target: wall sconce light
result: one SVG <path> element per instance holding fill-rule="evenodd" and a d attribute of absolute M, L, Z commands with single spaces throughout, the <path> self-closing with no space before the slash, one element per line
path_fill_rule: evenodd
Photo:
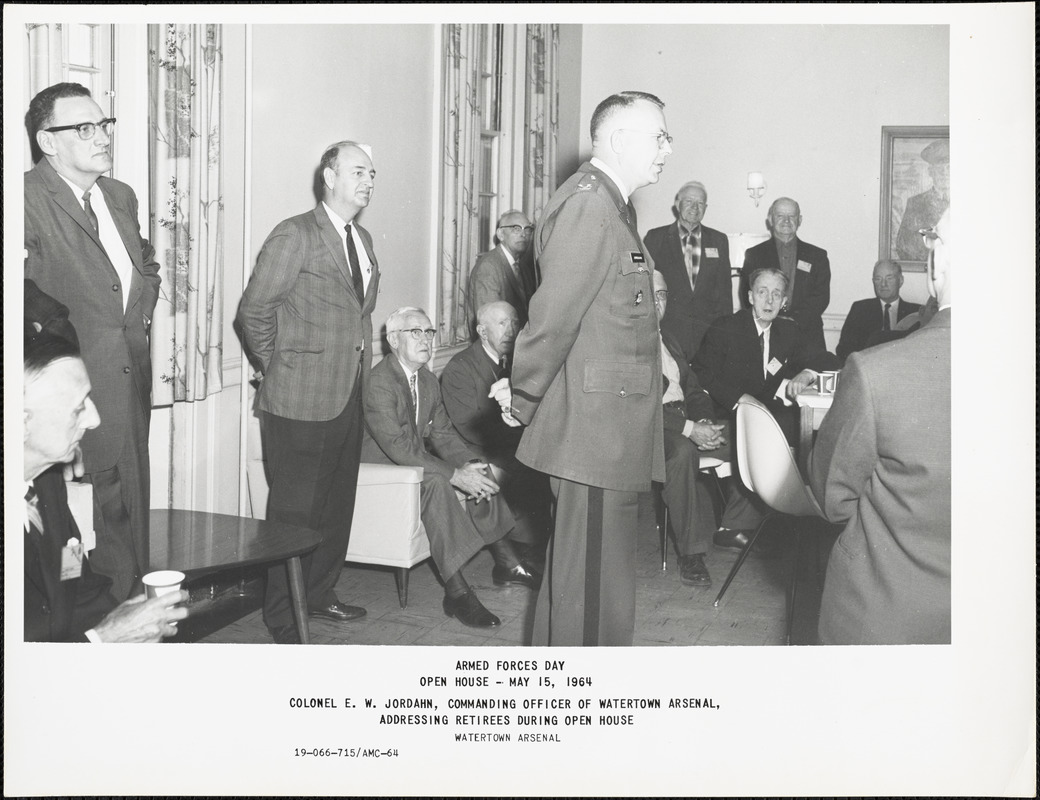
<path fill-rule="evenodd" d="M 749 172 L 747 176 L 747 189 L 750 197 L 754 200 L 756 208 L 757 207 L 766 190 L 766 185 L 763 174 L 759 172 Z"/>

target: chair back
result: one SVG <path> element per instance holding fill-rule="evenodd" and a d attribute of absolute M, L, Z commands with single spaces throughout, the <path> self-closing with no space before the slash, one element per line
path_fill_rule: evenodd
<path fill-rule="evenodd" d="M 823 516 L 818 504 L 801 477 L 796 462 L 781 428 L 766 406 L 750 395 L 745 394 L 738 400 L 736 419 L 737 457 L 741 481 L 774 511 L 796 516 Z"/>

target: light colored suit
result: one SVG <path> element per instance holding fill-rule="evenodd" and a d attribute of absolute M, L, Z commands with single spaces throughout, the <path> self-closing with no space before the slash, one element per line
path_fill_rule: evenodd
<path fill-rule="evenodd" d="M 94 487 L 97 546 L 92 555 L 94 570 L 112 578 L 116 600 L 126 599 L 136 581 L 149 569 L 148 527 L 149 489 L 148 428 L 151 408 L 151 368 L 148 328 L 157 300 L 161 278 L 153 247 L 139 234 L 137 197 L 127 184 L 101 176 L 92 192 L 100 191 L 132 263 L 129 287 L 122 286 L 114 265 L 73 191 L 44 157 L 24 178 L 25 278 L 33 280 L 40 290 L 69 308 L 69 319 L 78 336 L 100 418 L 99 426 L 85 434 L 81 443 L 85 469 Z M 124 310 L 123 291 L 128 295 Z"/>
<path fill-rule="evenodd" d="M 449 481 L 457 468 L 477 458 L 455 430 L 444 407 L 437 378 L 425 367 L 417 372 L 419 405 L 417 426 L 415 408 L 404 371 L 395 355 L 389 354 L 373 369 L 365 399 L 366 432 L 362 458 L 368 462 L 424 467 L 420 499 L 420 514 L 431 545 L 431 554 L 443 579 L 449 579 L 484 546 L 499 540 L 512 529 L 515 521 L 500 494 L 478 503 L 467 499 L 464 509 Z"/>
<path fill-rule="evenodd" d="M 829 521 L 846 524 L 831 552 L 820 610 L 819 635 L 823 644 L 905 644 L 950 643 L 951 637 L 951 310 L 939 311 L 929 324 L 904 339 L 849 356 L 832 407 L 822 423 L 809 463 L 812 488 Z"/>

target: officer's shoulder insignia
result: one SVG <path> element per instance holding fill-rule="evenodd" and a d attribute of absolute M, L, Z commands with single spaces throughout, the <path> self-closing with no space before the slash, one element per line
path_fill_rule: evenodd
<path fill-rule="evenodd" d="M 599 182 L 596 175 L 592 174 L 586 174 L 578 183 L 576 187 L 576 191 L 589 191 L 598 188 Z"/>

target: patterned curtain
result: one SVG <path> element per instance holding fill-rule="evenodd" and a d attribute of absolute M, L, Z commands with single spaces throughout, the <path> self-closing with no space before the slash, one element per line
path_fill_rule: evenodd
<path fill-rule="evenodd" d="M 559 95 L 559 24 L 536 24 L 527 26 L 526 87 L 526 109 L 525 116 L 527 139 L 524 166 L 524 209 L 533 221 L 537 221 L 556 186 Z"/>
<path fill-rule="evenodd" d="M 162 286 L 152 322 L 153 402 L 156 406 L 202 399 L 222 389 L 223 272 L 222 129 L 222 48 L 221 25 L 189 24 L 149 25 L 149 150 L 151 198 L 150 239 L 160 264 Z"/>
<path fill-rule="evenodd" d="M 469 340 L 469 326 L 465 311 L 465 297 L 472 256 L 479 252 L 478 231 L 478 177 L 481 119 L 478 97 L 481 62 L 479 25 L 444 24 L 444 93 L 442 173 L 442 221 L 441 244 L 442 251 L 438 316 L 440 344 Z"/>

